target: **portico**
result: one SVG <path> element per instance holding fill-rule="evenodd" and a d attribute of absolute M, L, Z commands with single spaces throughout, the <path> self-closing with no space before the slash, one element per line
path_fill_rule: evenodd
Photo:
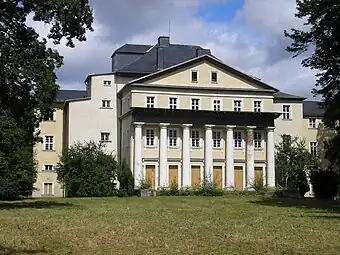
<path fill-rule="evenodd" d="M 155 162 L 153 178 L 153 188 L 169 187 L 171 181 L 169 175 L 174 176 L 173 172 L 177 172 L 176 180 L 179 188 L 191 187 L 197 181 L 202 182 L 204 177 L 211 182 L 218 181 L 218 185 L 224 189 L 250 189 L 255 177 L 255 171 L 262 167 L 264 183 L 271 187 L 275 187 L 274 131 L 273 123 L 276 113 L 263 113 L 255 118 L 239 116 L 237 124 L 233 125 L 227 123 L 223 125 L 221 122 L 229 122 L 235 117 L 233 112 L 221 112 L 218 117 L 204 118 L 204 113 L 197 118 L 186 116 L 182 110 L 176 110 L 176 116 L 173 110 L 161 109 L 135 109 L 136 116 L 134 124 L 134 166 L 135 186 L 139 187 L 142 177 L 147 177 L 146 166 L 150 166 L 151 161 Z M 152 158 L 143 157 L 144 143 L 146 130 L 158 130 L 155 134 L 154 155 L 160 155 Z M 169 138 L 170 130 L 179 130 L 178 137 L 178 144 L 172 148 L 169 144 L 169 139 L 173 139 L 173 132 Z M 262 138 L 264 145 L 259 146 L 259 140 L 254 145 L 254 132 L 261 132 L 266 135 Z M 176 151 L 178 156 L 172 158 L 167 154 L 172 150 Z M 179 119 L 187 121 L 190 123 L 180 123 Z M 243 119 L 244 124 L 240 126 L 239 119 Z M 173 115 L 172 118 L 167 118 L 169 114 Z M 163 122 L 165 118 L 169 122 Z M 197 139 L 195 131 L 199 135 Z M 217 135 L 221 136 L 219 141 Z"/>

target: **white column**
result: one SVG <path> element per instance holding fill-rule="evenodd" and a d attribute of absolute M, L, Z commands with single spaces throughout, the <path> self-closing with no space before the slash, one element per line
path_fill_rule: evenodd
<path fill-rule="evenodd" d="M 162 187 L 168 187 L 168 175 L 167 156 L 167 150 L 168 152 L 167 145 L 167 125 L 168 127 L 169 123 L 160 123 L 160 131 L 159 160 L 160 184 L 159 182 L 159 186 Z"/>
<path fill-rule="evenodd" d="M 233 149 L 234 151 L 233 140 L 233 129 L 235 126 L 228 125 L 227 128 L 226 147 L 226 188 L 229 189 L 233 190 L 234 188 L 234 171 L 233 167 L 234 163 L 234 156 Z"/>
<path fill-rule="evenodd" d="M 143 175 L 142 160 L 142 126 L 144 123 L 139 122 L 135 122 L 134 125 L 135 125 L 134 138 L 135 143 L 134 146 L 134 172 L 135 188 L 137 188 L 140 186 L 141 180 L 145 178 L 144 173 Z"/>
<path fill-rule="evenodd" d="M 212 183 L 214 179 L 213 178 L 213 160 L 212 141 L 212 127 L 215 125 L 205 125 L 205 143 L 204 141 L 205 147 L 205 170 L 204 172 L 206 179 L 209 183 Z"/>
<path fill-rule="evenodd" d="M 274 138 L 274 127 L 268 127 L 267 130 L 267 183 L 268 187 L 275 187 L 275 157 Z"/>
<path fill-rule="evenodd" d="M 190 170 L 191 172 L 190 165 L 190 126 L 191 128 L 192 124 L 183 124 L 183 129 L 182 154 L 182 179 L 183 187 L 189 187 L 191 186 L 190 179 Z"/>
<path fill-rule="evenodd" d="M 247 188 L 250 189 L 251 189 L 251 185 L 252 185 L 255 179 L 254 173 L 255 175 L 254 168 L 254 129 L 257 128 L 253 126 L 249 126 L 247 127 L 246 136 L 246 160 L 247 180 Z"/>

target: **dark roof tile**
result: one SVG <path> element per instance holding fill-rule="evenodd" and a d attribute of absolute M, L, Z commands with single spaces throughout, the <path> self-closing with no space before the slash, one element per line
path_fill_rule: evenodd
<path fill-rule="evenodd" d="M 77 99 L 86 98 L 87 96 L 87 92 L 83 90 L 59 90 L 56 100 L 58 103 L 62 103 L 66 101 L 67 100 L 73 99 Z"/>
<path fill-rule="evenodd" d="M 318 101 L 304 101 L 303 104 L 303 117 L 323 117 L 324 113 L 324 109 L 322 107 L 319 103 Z"/>
<path fill-rule="evenodd" d="M 124 44 L 124 45 L 117 49 L 114 53 L 134 53 L 138 54 L 139 53 L 141 54 L 146 52 L 154 45 L 148 45 L 130 44 Z"/>
<path fill-rule="evenodd" d="M 288 99 L 303 100 L 307 98 L 303 97 L 302 97 L 290 94 L 283 92 L 279 91 L 275 93 L 274 94 L 274 98 L 277 99 Z"/>

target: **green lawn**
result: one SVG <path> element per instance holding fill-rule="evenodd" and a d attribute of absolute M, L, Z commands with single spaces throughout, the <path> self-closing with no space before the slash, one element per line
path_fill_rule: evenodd
<path fill-rule="evenodd" d="M 340 212 L 337 204 L 333 204 L 302 200 L 264 200 L 259 197 L 229 195 L 222 197 L 174 197 L 126 198 L 97 198 L 34 200 L 10 203 L 0 202 L 0 254 L 109 254 L 238 254 L 340 254 Z"/>

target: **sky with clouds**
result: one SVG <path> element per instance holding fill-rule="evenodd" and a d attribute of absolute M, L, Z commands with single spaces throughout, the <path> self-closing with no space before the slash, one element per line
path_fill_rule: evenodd
<path fill-rule="evenodd" d="M 227 64 L 247 73 L 254 75 L 283 91 L 312 99 L 311 90 L 315 83 L 315 73 L 308 69 L 301 67 L 301 57 L 293 59 L 291 54 L 286 52 L 285 48 L 290 42 L 283 34 L 284 29 L 297 28 L 301 27 L 303 22 L 295 18 L 296 0 L 90 0 L 94 10 L 94 32 L 87 34 L 87 42 L 77 43 L 73 49 L 60 45 L 57 50 L 64 56 L 64 66 L 57 72 L 61 88 L 68 89 L 84 89 L 84 80 L 88 74 L 95 73 L 110 72 L 111 66 L 110 57 L 115 49 L 126 43 L 155 44 L 159 35 L 168 35 L 170 19 L 170 43 L 199 45 L 205 48 L 210 48 L 213 54 Z M 37 31 L 43 35 L 49 30 L 42 24 L 34 24 Z M 29 20 L 27 24 L 33 24 Z"/>

